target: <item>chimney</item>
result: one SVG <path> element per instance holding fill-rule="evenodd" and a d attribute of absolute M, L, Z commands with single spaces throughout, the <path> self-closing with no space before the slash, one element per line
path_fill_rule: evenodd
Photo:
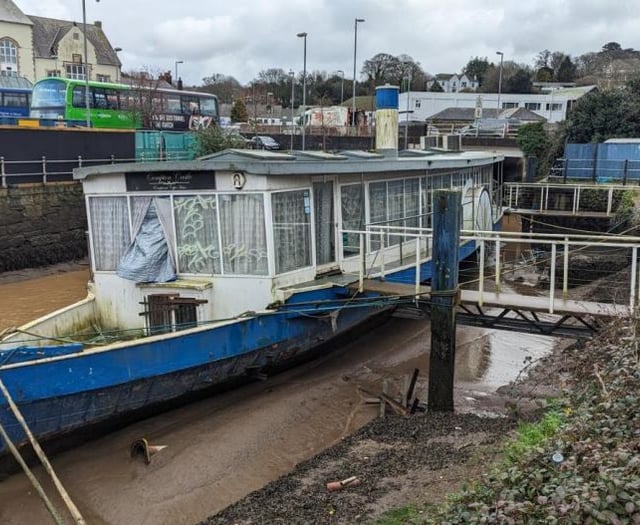
<path fill-rule="evenodd" d="M 388 85 L 376 87 L 376 112 L 375 116 L 376 128 L 376 150 L 380 153 L 386 156 L 397 156 L 398 140 L 398 109 L 399 87 Z"/>
<path fill-rule="evenodd" d="M 94 22 L 94 26 L 100 29 L 102 29 L 102 21 L 98 21 L 100 20 Z"/>

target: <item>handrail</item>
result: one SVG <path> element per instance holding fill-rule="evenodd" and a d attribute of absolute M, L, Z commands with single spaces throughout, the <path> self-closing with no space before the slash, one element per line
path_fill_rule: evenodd
<path fill-rule="evenodd" d="M 504 283 L 505 251 L 507 247 L 539 246 L 544 256 L 529 263 L 513 263 L 512 268 L 520 266 L 535 270 L 543 267 L 548 274 L 547 305 L 543 310 L 552 314 L 559 307 L 565 308 L 569 293 L 570 269 L 578 262 L 570 254 L 583 253 L 586 248 L 602 248 L 622 250 L 630 263 L 631 271 L 616 276 L 628 296 L 628 307 L 609 301 L 592 302 L 586 301 L 584 305 L 592 307 L 609 303 L 613 305 L 607 312 L 614 311 L 623 315 L 635 312 L 640 296 L 638 269 L 638 250 L 640 246 L 640 237 L 591 234 L 560 234 L 462 230 L 460 237 L 462 243 L 475 243 L 474 248 L 479 251 L 478 279 L 470 283 L 464 288 L 476 291 L 479 306 L 483 305 L 484 297 L 490 293 L 494 298 L 499 296 Z M 427 228 L 402 228 L 394 226 L 377 226 L 362 230 L 340 230 L 341 234 L 358 235 L 360 239 L 360 250 L 356 262 L 342 271 L 356 270 L 361 284 L 365 278 L 385 279 L 391 270 L 416 268 L 416 295 L 419 285 L 420 265 L 430 258 L 429 243 L 433 236 L 432 230 Z M 407 256 L 405 264 L 399 261 L 397 247 L 383 244 L 376 248 L 372 247 L 371 239 L 377 236 L 399 236 Z M 556 281 L 562 288 L 561 297 L 556 297 Z M 486 271 L 489 266 L 494 272 L 488 277 Z M 493 254 L 493 263 L 489 264 L 489 253 Z M 419 248 L 423 242 L 426 249 Z M 493 290 L 487 289 L 488 284 Z M 349 261 L 343 261 L 344 266 Z"/>
<path fill-rule="evenodd" d="M 55 170 L 56 167 L 73 165 L 73 167 L 93 166 L 98 165 L 135 162 L 149 162 L 179 160 L 191 160 L 190 154 L 183 152 L 165 152 L 162 156 L 154 155 L 150 156 L 142 154 L 139 158 L 117 157 L 113 155 L 107 158 L 85 158 L 81 156 L 71 159 L 49 159 L 45 156 L 32 160 L 7 160 L 5 156 L 0 156 L 0 187 L 7 188 L 10 182 L 14 184 L 41 182 L 46 185 L 54 177 L 56 182 L 72 180 L 72 169 Z M 26 166 L 37 166 L 36 170 L 22 171 Z M 15 167 L 18 171 L 14 172 L 11 167 Z"/>

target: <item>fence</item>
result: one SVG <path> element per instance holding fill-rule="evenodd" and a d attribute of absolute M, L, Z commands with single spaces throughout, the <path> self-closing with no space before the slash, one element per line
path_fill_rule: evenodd
<path fill-rule="evenodd" d="M 80 156 L 74 159 L 48 159 L 45 155 L 38 160 L 5 160 L 5 156 L 0 156 L 0 187 L 5 188 L 15 184 L 61 182 L 73 180 L 73 169 L 83 167 L 110 164 L 133 162 L 182 160 L 189 160 L 193 157 L 187 152 L 167 152 L 163 154 L 147 154 L 143 151 L 138 158 L 122 158 L 112 155 L 108 158 L 84 158 Z"/>

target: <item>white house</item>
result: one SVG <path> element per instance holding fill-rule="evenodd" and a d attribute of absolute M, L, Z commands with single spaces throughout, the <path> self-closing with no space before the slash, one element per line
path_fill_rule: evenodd
<path fill-rule="evenodd" d="M 441 87 L 445 93 L 454 93 L 462 91 L 476 91 L 479 86 L 479 83 L 476 78 L 471 79 L 465 74 L 437 74 L 432 80 L 427 83 L 428 90 L 437 82 Z"/>
<path fill-rule="evenodd" d="M 500 101 L 500 110 L 523 108 L 527 109 L 547 119 L 548 122 L 558 122 L 566 119 L 567 114 L 574 102 L 591 91 L 596 90 L 597 86 L 584 86 L 554 90 L 548 93 L 540 94 L 468 93 L 413 92 L 399 93 L 400 122 L 404 122 L 409 115 L 409 121 L 418 121 L 423 122 L 428 118 L 445 109 L 454 107 L 471 108 L 477 108 L 481 118 L 482 109 L 491 108 L 495 111 L 498 107 L 498 101 Z"/>
<path fill-rule="evenodd" d="M 0 74 L 23 77 L 33 82 L 46 76 L 59 76 L 68 78 L 85 79 L 87 74 L 90 80 L 107 81 L 119 81 L 121 63 L 114 48 L 112 47 L 103 31 L 101 21 L 86 25 L 87 57 L 84 56 L 84 29 L 82 23 L 25 15 L 12 0 L 0 0 Z"/>

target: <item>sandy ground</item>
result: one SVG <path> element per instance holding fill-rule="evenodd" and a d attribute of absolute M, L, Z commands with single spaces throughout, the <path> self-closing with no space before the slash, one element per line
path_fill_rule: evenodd
<path fill-rule="evenodd" d="M 369 432 L 379 407 L 365 403 L 357 387 L 379 392 L 383 377 L 389 380 L 392 393 L 399 392 L 407 375 L 415 368 L 420 368 L 417 396 L 425 400 L 428 363 L 429 324 L 425 321 L 393 319 L 366 335 L 320 359 L 260 382 L 198 402 L 135 424 L 52 458 L 54 468 L 89 524 L 193 524 L 214 515 L 240 499 L 242 509 L 242 499 L 254 491 L 269 491 L 270 486 L 299 467 L 314 491 L 346 469 L 328 470 L 324 467 L 314 474 L 304 470 L 305 461 L 336 445 L 341 447 L 355 431 Z M 505 397 L 494 392 L 514 377 L 528 356 L 535 359 L 551 349 L 551 339 L 463 328 L 459 330 L 455 401 L 459 419 L 426 425 L 437 430 L 429 439 L 444 439 L 459 426 L 471 438 L 439 448 L 454 450 L 469 439 L 482 447 L 504 433 L 509 426 L 506 419 L 481 419 L 461 413 L 492 414 L 504 413 Z M 0 482 L 0 524 L 51 523 L 51 519 L 23 473 Z M 129 455 L 130 443 L 144 436 L 153 444 L 167 446 L 147 464 Z M 446 461 L 433 464 L 446 470 L 425 468 L 422 477 L 452 484 L 467 474 Z M 378 502 L 375 513 L 398 501 L 389 495 L 402 490 L 405 471 L 385 488 L 377 485 Z M 280 521 L 249 521 L 245 523 L 329 523 L 288 515 L 287 507 L 281 507 Z M 228 513 L 211 523 L 243 523 Z M 64 508 L 49 484 L 44 483 L 59 509 Z M 358 457 L 373 457 L 375 450 L 366 452 L 366 442 Z M 278 490 L 280 499 L 294 501 L 287 491 Z M 12 283 L 0 281 L 0 298 L 4 287 Z M 38 478 L 46 480 L 42 470 L 36 467 Z M 423 416 L 412 421 L 427 421 Z"/>

